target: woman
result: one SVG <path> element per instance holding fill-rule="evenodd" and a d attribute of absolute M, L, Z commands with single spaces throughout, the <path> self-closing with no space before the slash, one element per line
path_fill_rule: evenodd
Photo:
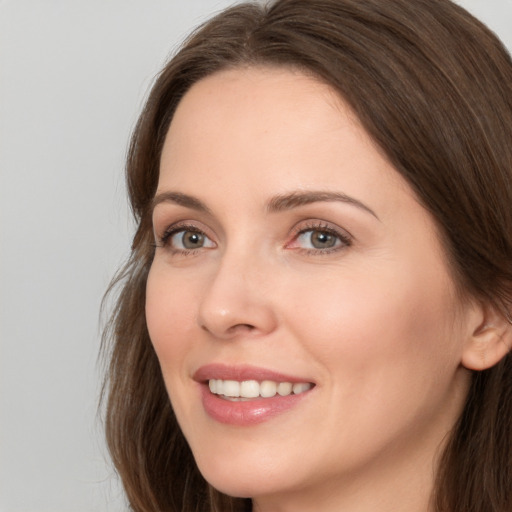
<path fill-rule="evenodd" d="M 512 209 L 512 64 L 506 51 L 493 34 L 461 8 L 446 0 L 280 0 L 265 7 L 249 4 L 232 7 L 200 28 L 163 70 L 155 84 L 134 133 L 126 169 L 130 198 L 138 225 L 129 262 L 115 282 L 122 287 L 112 320 L 106 425 L 109 447 L 134 511 L 216 510 L 471 511 L 509 511 L 512 504 L 512 373 L 511 364 Z"/>

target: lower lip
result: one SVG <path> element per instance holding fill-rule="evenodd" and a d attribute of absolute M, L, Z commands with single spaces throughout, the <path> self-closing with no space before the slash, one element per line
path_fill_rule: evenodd
<path fill-rule="evenodd" d="M 287 396 L 283 396 L 277 395 L 271 398 L 260 398 L 243 401 L 233 401 L 224 399 L 217 395 L 211 393 L 207 384 L 201 384 L 202 402 L 204 408 L 207 414 L 215 420 L 221 423 L 237 426 L 250 426 L 267 421 L 276 416 L 289 410 L 300 403 L 310 391 L 303 392 L 297 395 L 292 394 Z"/>

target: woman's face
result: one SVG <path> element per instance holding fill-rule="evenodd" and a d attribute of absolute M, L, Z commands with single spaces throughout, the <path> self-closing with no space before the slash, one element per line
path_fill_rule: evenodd
<path fill-rule="evenodd" d="M 354 499 L 370 481 L 373 489 L 364 499 L 394 490 L 398 481 L 409 489 L 430 487 L 434 453 L 462 409 L 469 377 L 459 361 L 469 334 L 464 319 L 469 312 L 458 300 L 434 222 L 406 183 L 369 138 L 354 115 L 329 87 L 296 71 L 260 68 L 223 71 L 195 84 L 180 103 L 165 140 L 153 218 L 157 246 L 147 285 L 147 323 L 172 405 L 200 469 L 210 483 L 227 494 L 253 497 L 261 505 L 297 500 L 296 511 L 314 496 L 322 496 L 325 511 L 341 490 Z"/>

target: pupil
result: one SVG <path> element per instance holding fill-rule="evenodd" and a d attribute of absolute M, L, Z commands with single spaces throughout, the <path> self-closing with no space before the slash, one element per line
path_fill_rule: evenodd
<path fill-rule="evenodd" d="M 202 234 L 195 232 L 186 232 L 183 237 L 182 241 L 185 248 L 191 249 L 195 248 L 200 247 L 204 244 L 203 243 L 204 238 Z"/>
<path fill-rule="evenodd" d="M 334 246 L 336 241 L 335 237 L 329 233 L 318 231 L 314 231 L 311 237 L 311 241 L 312 245 L 316 248 L 329 248 Z"/>

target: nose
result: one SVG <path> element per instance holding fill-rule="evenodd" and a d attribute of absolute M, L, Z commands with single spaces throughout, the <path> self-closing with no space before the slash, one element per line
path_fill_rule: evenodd
<path fill-rule="evenodd" d="M 271 303 L 271 292 L 268 285 L 271 281 L 270 268 L 252 258 L 245 259 L 239 256 L 229 257 L 225 255 L 206 285 L 199 305 L 198 316 L 198 323 L 200 327 L 218 339 L 230 339 L 241 336 L 262 336 L 273 331 L 277 325 L 277 319 L 275 310 Z"/>

